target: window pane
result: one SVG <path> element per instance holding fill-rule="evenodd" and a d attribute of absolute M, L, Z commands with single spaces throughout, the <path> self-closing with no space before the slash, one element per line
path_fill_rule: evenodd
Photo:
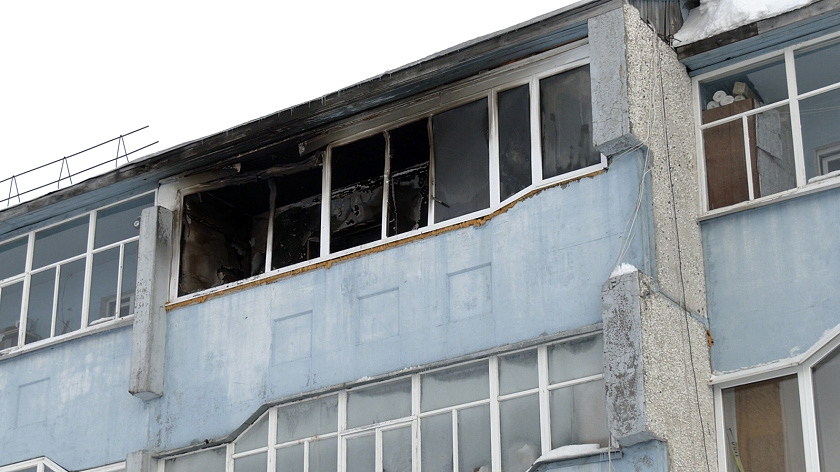
<path fill-rule="evenodd" d="M 234 459 L 234 472 L 265 472 L 267 469 L 267 452 L 263 452 L 236 459 Z"/>
<path fill-rule="evenodd" d="M 300 403 L 282 407 L 278 409 L 277 430 L 277 442 L 282 443 L 337 431 L 337 411 L 338 407 L 337 396 L 333 395 L 329 397 L 307 401 Z"/>
<path fill-rule="evenodd" d="M 138 236 L 140 216 L 143 209 L 154 205 L 154 195 L 147 195 L 97 212 L 94 244 L 96 248 L 127 239 Z"/>
<path fill-rule="evenodd" d="M 530 99 L 529 87 L 527 84 L 506 91 L 500 92 L 498 97 L 500 188 L 502 201 L 531 184 Z"/>
<path fill-rule="evenodd" d="M 326 439 L 320 439 L 310 443 L 310 455 L 309 472 L 336 472 L 337 468 L 337 438 L 330 438 Z"/>
<path fill-rule="evenodd" d="M 458 411 L 458 437 L 459 471 L 491 472 L 490 408 L 487 404 Z"/>
<path fill-rule="evenodd" d="M 25 269 L 26 254 L 28 238 L 24 237 L 7 243 L 0 244 L 0 280 L 23 273 Z"/>
<path fill-rule="evenodd" d="M 502 472 L 526 472 L 530 466 L 541 454 L 541 442 L 539 400 L 538 394 L 502 401 L 500 405 L 502 460 Z"/>
<path fill-rule="evenodd" d="M 117 299 L 116 295 L 118 278 L 120 248 L 116 247 L 93 255 L 93 260 L 90 301 L 88 320 L 90 324 L 99 319 L 112 317 L 116 315 Z"/>
<path fill-rule="evenodd" d="M 435 221 L 440 222 L 489 207 L 489 128 L 488 102 L 486 98 L 441 113 L 433 116 L 434 166 L 434 174 Z"/>
<path fill-rule="evenodd" d="M 798 93 L 802 94 L 840 81 L 840 71 L 836 66 L 840 61 L 840 41 L 834 40 L 827 44 L 825 43 L 795 52 L 795 63 L 797 86 Z"/>
<path fill-rule="evenodd" d="M 596 443 L 604 447 L 608 445 L 609 437 L 606 421 L 605 393 L 603 380 L 599 380 L 562 388 L 550 392 L 550 414 L 552 437 L 552 448 L 573 444 L 587 444 Z"/>
<path fill-rule="evenodd" d="M 706 81 L 700 83 L 700 89 L 701 109 L 706 110 L 712 109 L 717 106 L 728 106 L 732 101 L 746 99 L 750 104 L 749 109 L 766 105 L 788 98 L 785 67 L 783 55 L 779 57 L 729 73 L 725 76 Z M 704 122 L 711 122 L 704 117 Z"/>
<path fill-rule="evenodd" d="M 375 436 L 372 434 L 366 436 L 351 438 L 346 440 L 346 472 L 375 472 Z"/>
<path fill-rule="evenodd" d="M 6 349 L 18 345 L 18 326 L 20 321 L 23 287 L 23 282 L 14 283 L 0 288 L 0 350 Z"/>
<path fill-rule="evenodd" d="M 421 378 L 421 411 L 429 411 L 456 405 L 489 398 L 489 378 L 487 360 L 424 374 Z"/>
<path fill-rule="evenodd" d="M 237 439 L 235 445 L 235 452 L 238 453 L 266 446 L 268 441 L 268 416 L 264 415 L 261 419 L 257 421 L 254 425 Z"/>
<path fill-rule="evenodd" d="M 272 269 L 284 267 L 319 257 L 320 249 L 321 205 L 322 191 L 322 166 L 275 179 L 276 193 L 272 258 Z"/>
<path fill-rule="evenodd" d="M 601 334 L 595 336 L 577 339 L 548 346 L 549 370 L 549 382 L 553 384 L 602 373 L 603 369 L 603 339 Z"/>
<path fill-rule="evenodd" d="M 391 159 L 391 184 L 389 195 L 388 235 L 399 234 L 426 226 L 428 219 L 428 209 L 430 148 L 428 136 L 428 118 L 389 131 Z"/>
<path fill-rule="evenodd" d="M 31 275 L 29 293 L 26 324 L 26 344 L 50 337 L 54 299 L 56 269 L 52 268 Z M 62 315 L 71 315 L 70 320 L 74 320 L 80 312 L 68 313 Z M 56 334 L 61 334 L 57 329 Z"/>
<path fill-rule="evenodd" d="M 332 149 L 331 158 L 331 205 L 330 226 L 331 230 L 330 251 L 335 252 L 381 239 L 382 209 L 382 196 L 385 166 L 385 138 L 382 133 L 372 136 Z"/>
<path fill-rule="evenodd" d="M 59 335 L 74 331 L 81 327 L 81 317 L 84 286 L 85 270 L 85 259 L 80 259 L 61 266 L 60 271 L 56 317 L 56 323 L 55 334 Z"/>
<path fill-rule="evenodd" d="M 347 396 L 347 420 L 349 428 L 373 424 L 408 416 L 411 412 L 411 384 L 410 379 L 398 381 L 357 390 L 350 391 Z"/>
<path fill-rule="evenodd" d="M 238 185 L 232 185 L 218 189 L 195 193 L 184 197 L 181 242 L 179 294 L 183 295 L 247 278 L 264 272 L 267 231 L 270 208 L 270 189 L 265 181 Z"/>
<path fill-rule="evenodd" d="M 33 259 L 33 269 L 39 268 L 84 253 L 87 247 L 89 217 L 82 217 L 49 229 L 35 233 L 35 243 Z"/>
<path fill-rule="evenodd" d="M 840 350 L 836 350 L 813 368 L 814 397 L 820 456 L 821 471 L 826 472 L 835 472 L 840 471 L 840 414 Z"/>
<path fill-rule="evenodd" d="M 737 452 L 743 470 L 785 471 L 789 472 L 805 470 L 805 465 L 797 380 L 795 375 L 723 390 L 724 423 L 728 446 L 726 453 L 728 471 L 737 471 L 735 456 Z"/>
<path fill-rule="evenodd" d="M 388 472 L 411 472 L 412 468 L 412 443 L 411 426 L 390 430 L 382 431 L 382 461 L 383 471 Z"/>
<path fill-rule="evenodd" d="M 592 136 L 591 92 L 589 66 L 587 65 L 549 77 L 540 80 L 540 101 L 543 173 L 543 178 L 548 178 L 600 163 L 600 155 L 594 147 Z"/>
<path fill-rule="evenodd" d="M 530 350 L 499 357 L 499 374 L 500 394 L 504 395 L 538 387 L 537 356 L 537 350 Z"/>
<path fill-rule="evenodd" d="M 288 446 L 276 450 L 276 461 L 275 468 L 276 472 L 306 472 L 304 469 L 304 444 L 296 444 L 298 445 Z"/>
<path fill-rule="evenodd" d="M 793 153 L 793 145 L 789 107 L 787 105 L 759 113 L 752 118 L 748 118 L 748 127 L 750 134 L 750 151 L 757 168 L 753 171 L 754 193 L 756 198 L 767 196 L 796 187 Z"/>
<path fill-rule="evenodd" d="M 840 170 L 840 90 L 834 90 L 800 101 L 800 115 L 806 174 L 807 179 Z"/>
<path fill-rule="evenodd" d="M 452 414 L 448 412 L 429 417 L 421 418 L 421 469 L 427 471 L 444 472 L 453 470 L 453 448 L 452 425 Z"/>
<path fill-rule="evenodd" d="M 120 310 L 120 316 L 123 317 L 134 313 L 134 300 L 136 288 L 136 279 L 138 255 L 138 241 L 125 244 L 124 249 L 122 279 L 122 296 Z"/>
<path fill-rule="evenodd" d="M 174 458 L 165 461 L 165 472 L 225 472 L 225 460 L 226 456 L 224 447 Z"/>

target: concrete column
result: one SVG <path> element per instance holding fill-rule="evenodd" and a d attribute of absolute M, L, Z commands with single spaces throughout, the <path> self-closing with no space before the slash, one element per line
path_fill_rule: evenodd
<path fill-rule="evenodd" d="M 157 472 L 157 460 L 152 458 L 149 450 L 141 450 L 128 453 L 126 459 L 126 467 L 125 472 Z"/>
<path fill-rule="evenodd" d="M 164 363 L 166 328 L 166 314 L 165 307 L 168 297 L 173 239 L 173 213 L 162 207 L 154 207 L 143 210 L 141 217 L 138 257 L 137 280 L 132 345 L 132 353 L 129 392 L 146 401 L 163 395 Z"/>

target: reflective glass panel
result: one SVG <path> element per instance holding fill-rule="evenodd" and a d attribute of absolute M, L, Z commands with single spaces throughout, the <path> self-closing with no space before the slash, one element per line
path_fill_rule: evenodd
<path fill-rule="evenodd" d="M 296 445 L 288 446 L 277 449 L 276 454 L 275 468 L 276 472 L 306 472 L 304 469 L 304 463 L 305 459 L 304 454 L 304 444 L 298 444 Z"/>
<path fill-rule="evenodd" d="M 234 468 L 235 472 L 265 472 L 267 469 L 267 456 L 266 452 L 262 452 L 255 454 L 235 459 L 234 460 Z"/>
<path fill-rule="evenodd" d="M 117 286 L 118 280 L 120 247 L 115 247 L 93 255 L 90 301 L 88 319 L 90 324 L 101 318 L 115 317 L 117 304 Z"/>
<path fill-rule="evenodd" d="M 504 395 L 538 387 L 539 382 L 537 368 L 537 350 L 530 350 L 499 357 L 499 383 L 500 395 Z"/>
<path fill-rule="evenodd" d="M 491 472 L 490 405 L 482 405 L 458 411 L 458 441 L 459 471 Z"/>
<path fill-rule="evenodd" d="M 717 77 L 700 83 L 701 110 L 710 110 L 718 107 L 725 108 L 730 106 L 735 102 L 744 100 L 748 102 L 747 110 L 777 102 L 788 98 L 784 59 L 781 55 L 776 58 L 758 64 L 745 67 L 729 73 L 722 77 Z M 703 123 L 712 122 L 704 116 Z"/>
<path fill-rule="evenodd" d="M 123 317 L 134 313 L 134 299 L 136 288 L 136 281 L 138 254 L 138 241 L 125 244 L 124 249 L 122 277 L 122 296 L 120 308 L 120 316 Z"/>
<path fill-rule="evenodd" d="M 372 433 L 366 436 L 350 438 L 346 440 L 346 472 L 375 472 L 375 437 Z"/>
<path fill-rule="evenodd" d="M 310 453 L 309 472 L 335 472 L 337 469 L 337 438 L 328 438 L 314 441 L 310 443 Z"/>
<path fill-rule="evenodd" d="M 603 339 L 601 334 L 595 336 L 582 338 L 552 345 L 548 347 L 549 373 L 549 382 L 552 384 L 603 373 Z"/>
<path fill-rule="evenodd" d="M 84 216 L 48 229 L 36 232 L 33 259 L 33 269 L 35 269 L 82 254 L 86 251 L 89 221 L 89 217 Z"/>
<path fill-rule="evenodd" d="M 392 472 L 411 472 L 412 468 L 412 446 L 411 427 L 409 426 L 382 432 L 382 461 L 383 471 Z"/>
<path fill-rule="evenodd" d="M 802 94 L 840 81 L 840 70 L 837 66 L 840 62 L 840 41 L 834 40 L 828 43 L 824 43 L 794 52 L 797 87 L 797 92 Z"/>
<path fill-rule="evenodd" d="M 266 446 L 268 441 L 268 416 L 266 415 L 260 419 L 248 430 L 239 437 L 235 444 L 235 451 L 238 453 Z"/>
<path fill-rule="evenodd" d="M 187 455 L 166 460 L 164 468 L 165 472 L 225 472 L 225 464 L 226 456 L 224 447 Z"/>
<path fill-rule="evenodd" d="M 530 99 L 529 85 L 526 84 L 509 90 L 503 91 L 498 94 L 499 149 L 500 183 L 501 199 L 505 200 L 531 184 L 531 176 Z"/>
<path fill-rule="evenodd" d="M 96 248 L 127 239 L 138 236 L 141 210 L 154 205 L 154 195 L 147 195 L 106 209 L 97 211 L 94 244 Z"/>
<path fill-rule="evenodd" d="M 351 391 L 347 394 L 347 422 L 349 428 L 367 425 L 409 416 L 411 412 L 411 384 L 410 379 L 402 380 Z"/>
<path fill-rule="evenodd" d="M 337 415 L 338 403 L 337 396 L 333 395 L 325 398 L 317 399 L 281 407 L 277 410 L 277 442 L 282 443 L 294 440 L 335 432 L 338 424 Z"/>
<path fill-rule="evenodd" d="M 452 414 L 447 412 L 432 416 L 421 418 L 421 465 L 423 470 L 442 471 L 451 471 L 453 467 L 453 457 Z"/>
<path fill-rule="evenodd" d="M 793 141 L 791 129 L 791 118 L 788 105 L 767 110 L 747 119 L 750 136 L 750 149 L 753 169 L 753 182 L 755 198 L 767 196 L 794 188 L 796 183 L 793 153 Z"/>
<path fill-rule="evenodd" d="M 14 283 L 0 288 L 0 350 L 18 346 L 18 327 L 20 320 L 22 302 L 23 286 L 23 282 Z"/>
<path fill-rule="evenodd" d="M 840 170 L 840 88 L 800 101 L 799 103 L 806 176 L 809 180 L 815 177 Z"/>
<path fill-rule="evenodd" d="M 272 257 L 272 269 L 280 268 L 319 257 L 320 251 L 321 202 L 322 194 L 322 167 L 318 166 L 311 169 L 280 177 L 275 179 L 276 192 Z"/>
<path fill-rule="evenodd" d="M 552 437 L 552 448 L 573 444 L 587 444 L 596 443 L 604 447 L 608 445 L 609 439 L 609 433 L 607 429 L 605 394 L 603 379 L 558 389 L 550 392 L 550 413 Z"/>
<path fill-rule="evenodd" d="M 430 411 L 456 405 L 489 398 L 489 377 L 487 360 L 423 374 L 421 378 L 421 411 Z"/>
<path fill-rule="evenodd" d="M 26 254 L 27 248 L 28 238 L 24 237 L 16 240 L 0 244 L 0 280 L 1 280 L 23 273 L 25 269 Z"/>
<path fill-rule="evenodd" d="M 502 472 L 526 472 L 530 466 L 541 454 L 541 443 L 539 401 L 538 393 L 528 396 L 502 401 L 500 405 L 502 460 Z"/>
<path fill-rule="evenodd" d="M 26 325 L 26 344 L 50 337 L 55 288 L 55 268 L 51 268 L 31 275 L 29 291 Z M 73 314 L 78 315 L 79 311 Z"/>
<path fill-rule="evenodd" d="M 814 396 L 821 470 L 825 472 L 835 472 L 840 471 L 840 431 L 840 350 L 835 350 L 832 354 L 818 363 L 813 369 Z"/>
<path fill-rule="evenodd" d="M 60 266 L 60 271 L 58 292 L 56 314 L 56 322 L 55 335 L 59 335 L 74 331 L 81 327 L 81 319 L 84 285 L 86 259 L 80 259 Z"/>

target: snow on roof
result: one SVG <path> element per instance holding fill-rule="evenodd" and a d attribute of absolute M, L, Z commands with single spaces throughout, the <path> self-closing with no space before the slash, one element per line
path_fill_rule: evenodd
<path fill-rule="evenodd" d="M 701 0 L 700 6 L 692 10 L 682 27 L 674 36 L 674 45 L 681 45 L 690 43 L 732 30 L 738 27 L 800 8 L 814 2 L 816 0 Z"/>
<path fill-rule="evenodd" d="M 578 445 L 569 445 L 560 447 L 552 450 L 538 458 L 534 463 L 535 464 L 551 461 L 555 461 L 599 454 L 609 452 L 609 448 L 607 447 L 602 448 L 599 444 L 580 444 Z"/>

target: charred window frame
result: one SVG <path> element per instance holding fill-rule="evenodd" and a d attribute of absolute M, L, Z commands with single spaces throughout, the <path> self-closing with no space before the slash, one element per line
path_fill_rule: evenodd
<path fill-rule="evenodd" d="M 182 213 L 179 279 L 172 295 L 180 296 L 247 279 L 275 270 L 293 270 L 313 260 L 322 260 L 486 215 L 537 189 L 586 175 L 606 167 L 606 158 L 592 146 L 588 46 L 585 41 L 527 59 L 488 74 L 457 83 L 407 103 L 395 104 L 391 109 L 356 118 L 309 139 L 288 142 L 296 153 L 321 156 L 317 167 L 309 167 L 305 179 L 301 169 L 285 172 L 286 183 L 281 183 L 270 166 L 248 176 L 244 171 L 208 186 L 183 190 Z M 201 201 L 226 196 L 222 186 L 238 185 L 263 203 L 268 188 L 272 207 L 264 203 L 229 220 L 234 221 L 273 211 L 264 235 L 256 233 L 258 225 L 244 220 L 213 238 L 218 249 L 200 248 L 188 233 L 202 223 L 189 221 Z M 216 253 L 201 258 L 202 251 Z"/>
<path fill-rule="evenodd" d="M 142 209 L 155 205 L 155 193 L 150 193 L 116 203 L 0 243 L 0 351 L 19 348 L 44 340 L 80 332 L 97 325 L 133 315 L 138 252 L 140 216 Z"/>

